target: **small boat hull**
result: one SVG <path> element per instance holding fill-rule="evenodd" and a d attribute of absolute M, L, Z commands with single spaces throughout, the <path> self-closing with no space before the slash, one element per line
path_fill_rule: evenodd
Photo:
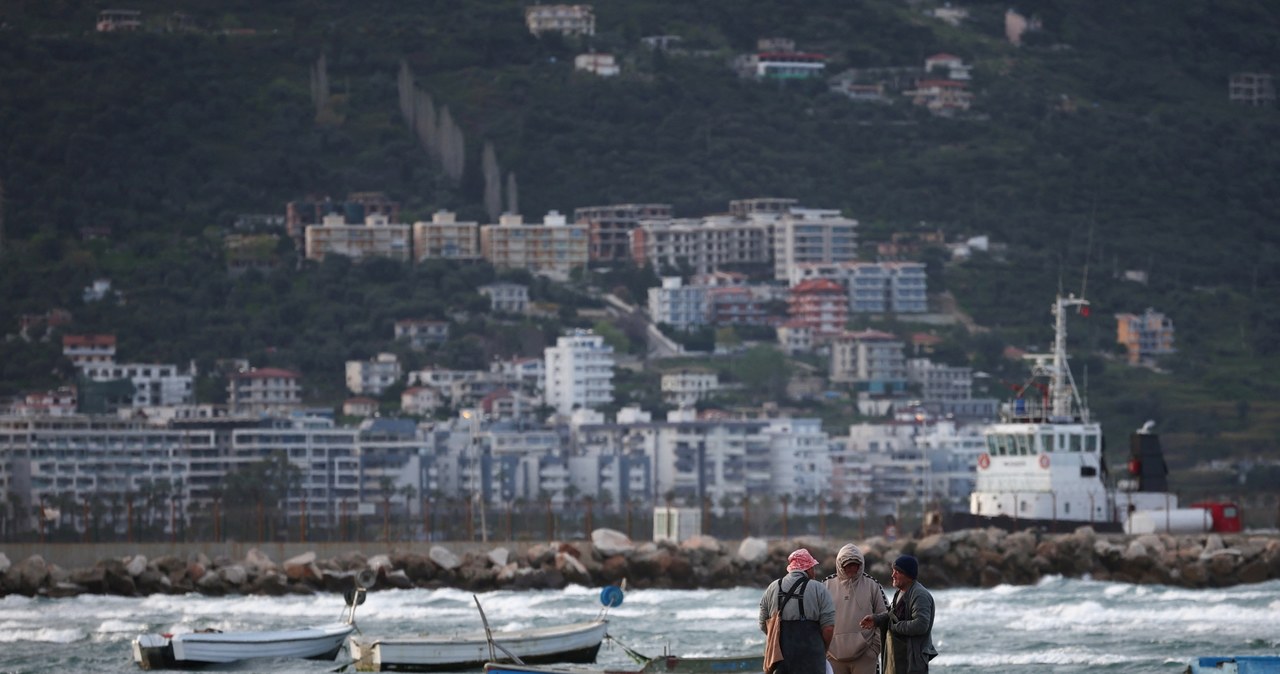
<path fill-rule="evenodd" d="M 198 632 L 172 635 L 156 634 L 145 634 L 133 639 L 132 646 L 135 662 L 144 670 L 160 669 L 193 668 L 257 658 L 281 658 L 333 660 L 341 650 L 347 637 L 355 630 L 352 624 L 334 624 L 301 629 L 252 632 Z"/>
<path fill-rule="evenodd" d="M 1264 656 L 1223 656 L 1201 657 L 1193 661 L 1186 670 L 1186 674 L 1280 674 L 1280 656 L 1268 655 Z"/>
<path fill-rule="evenodd" d="M 734 672 L 745 672 L 758 673 L 763 671 L 763 659 L 762 655 L 726 657 L 682 657 L 669 655 L 652 658 L 638 669 L 628 670 L 599 669 L 566 665 L 539 666 L 530 664 L 486 663 L 484 667 L 486 674 L 716 674 Z"/>
<path fill-rule="evenodd" d="M 497 647 L 491 655 L 487 636 L 482 632 L 459 635 L 427 635 L 414 637 L 354 638 L 349 641 L 350 654 L 358 671 L 456 671 L 479 668 L 487 662 L 511 660 L 503 648 L 527 663 L 591 663 L 595 660 L 608 627 L 604 620 L 551 627 L 493 633 L 492 638 Z"/>

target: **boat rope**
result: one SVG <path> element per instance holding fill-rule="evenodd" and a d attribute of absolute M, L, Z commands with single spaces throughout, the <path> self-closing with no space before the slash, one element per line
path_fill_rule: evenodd
<path fill-rule="evenodd" d="M 644 665 L 651 661 L 652 659 L 627 646 L 608 633 L 606 633 L 605 638 L 619 646 L 625 653 L 639 664 Z"/>

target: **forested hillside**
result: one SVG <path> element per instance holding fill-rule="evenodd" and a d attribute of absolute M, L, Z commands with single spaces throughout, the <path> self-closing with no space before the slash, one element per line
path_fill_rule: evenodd
<path fill-rule="evenodd" d="M 1269 72 L 1280 60 L 1280 6 L 1264 1 L 1044 1 L 1016 8 L 1042 25 L 1015 48 L 1004 36 L 1006 2 L 966 1 L 969 18 L 956 27 L 923 14 L 930 4 L 889 0 L 838 1 L 596 2 L 597 34 L 592 38 L 533 37 L 519 1 L 350 2 L 138 1 L 148 30 L 127 35 L 92 32 L 100 4 L 62 0 L 5 2 L 0 11 L 0 331 L 14 334 L 18 316 L 64 306 L 75 315 L 74 330 L 115 332 L 126 358 L 170 362 L 235 357 L 302 369 L 320 392 L 340 389 L 340 358 L 365 357 L 388 340 L 394 318 L 465 311 L 469 288 L 494 278 L 492 270 L 408 269 L 392 265 L 299 264 L 286 244 L 278 272 L 228 277 L 222 238 L 241 213 L 282 213 L 289 199 L 377 190 L 401 202 L 408 223 L 448 208 L 464 219 L 486 221 L 481 153 L 486 144 L 517 187 L 519 209 L 530 222 L 552 209 L 627 202 L 671 202 L 680 217 L 723 211 L 730 199 L 780 195 L 854 216 L 868 242 L 921 226 L 943 230 L 952 239 L 985 234 L 1008 250 L 934 273 L 930 291 L 948 290 L 988 334 L 964 340 L 959 354 L 998 377 L 1016 378 L 1016 366 L 999 362 L 998 345 L 1047 345 L 1052 297 L 1060 289 L 1089 296 L 1095 316 L 1072 327 L 1092 406 L 1118 440 L 1148 417 L 1159 420 L 1180 462 L 1273 452 L 1280 430 L 1280 254 L 1274 221 L 1280 209 L 1280 110 L 1229 104 L 1226 81 L 1235 72 Z M 901 99 L 890 105 L 855 104 L 818 82 L 762 83 L 737 78 L 727 63 L 762 37 L 788 37 L 802 50 L 827 54 L 829 75 L 851 68 L 918 66 L 932 53 L 953 53 L 973 66 L 971 114 L 939 119 Z M 1175 320 L 1179 351 L 1159 374 L 1116 365 L 1111 314 L 1155 308 Z M 398 85 L 403 67 L 441 112 L 446 108 L 465 140 L 463 170 L 456 179 L 441 171 L 404 122 Z M 0 395 L 53 384 L 60 364 L 55 344 L 0 342 Z M 623 74 L 609 80 L 573 71 L 573 56 L 588 50 L 617 54 Z M 97 277 L 110 278 L 127 303 L 85 305 L 80 292 Z M 640 37 L 678 34 L 687 53 L 652 52 Z M 167 32 L 164 24 L 178 10 L 196 30 Z M 1146 285 L 1118 280 L 1126 269 L 1147 272 Z M 483 348 L 460 346 L 459 360 L 490 355 Z M 554 333 L 554 321 L 529 330 Z M 479 340 L 486 327 L 463 328 Z"/>

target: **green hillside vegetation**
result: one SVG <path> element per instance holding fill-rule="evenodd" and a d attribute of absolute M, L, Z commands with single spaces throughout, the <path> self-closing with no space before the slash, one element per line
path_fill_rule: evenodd
<path fill-rule="evenodd" d="M 480 150 L 490 142 L 503 172 L 515 175 L 520 212 L 536 223 L 550 210 L 626 202 L 671 202 L 680 217 L 724 211 L 730 199 L 785 195 L 813 207 L 838 208 L 861 222 L 864 241 L 919 227 L 942 229 L 950 240 L 985 234 L 1008 250 L 945 266 L 941 252 L 931 252 L 931 292 L 949 291 L 987 333 L 948 332 L 947 360 L 970 363 L 1000 381 L 1020 381 L 1023 367 L 1000 357 L 1004 345 L 1047 347 L 1050 337 L 1049 306 L 1056 291 L 1085 293 L 1094 315 L 1071 323 L 1077 374 L 1115 452 L 1145 419 L 1156 419 L 1176 465 L 1275 455 L 1280 431 L 1280 252 L 1274 230 L 1280 162 L 1280 119 L 1275 108 L 1248 109 L 1226 101 L 1229 74 L 1267 70 L 1280 60 L 1280 7 L 1261 1 L 1038 2 L 1030 9 L 1044 26 L 1015 48 L 1004 39 L 1004 2 L 968 1 L 971 19 L 954 28 L 898 0 L 779 2 L 596 2 L 597 36 L 535 39 L 524 27 L 522 2 L 133 2 L 149 23 L 140 34 L 93 34 L 97 3 L 11 2 L 0 11 L 0 315 L 5 333 L 15 332 L 18 316 L 64 306 L 75 314 L 74 332 L 115 332 L 124 360 L 210 364 L 227 356 L 302 370 L 309 399 L 330 405 L 342 396 L 341 361 L 389 349 L 392 321 L 407 317 L 452 318 L 455 338 L 439 353 L 405 355 L 412 364 L 479 365 L 495 355 L 535 354 L 593 300 L 567 288 L 535 283 L 535 298 L 564 308 L 555 317 L 498 329 L 473 288 L 502 276 L 485 266 L 302 263 L 287 241 L 277 247 L 278 271 L 229 277 L 222 238 L 240 213 L 282 213 L 289 199 L 377 190 L 403 203 L 402 220 L 426 219 L 439 208 L 486 223 Z M 801 50 L 827 53 L 829 75 L 853 67 L 920 66 L 931 53 L 951 52 L 973 66 L 974 110 L 955 119 L 936 118 L 900 99 L 892 105 L 856 105 L 817 82 L 761 83 L 737 79 L 726 63 L 761 37 L 789 37 Z M 458 180 L 447 178 L 404 125 L 396 82 L 402 65 L 466 135 L 466 168 Z M 1154 372 L 1118 364 L 1112 313 L 1161 310 L 1176 322 L 1179 352 Z M 0 394 L 51 386 L 69 373 L 55 343 L 0 342 Z M 624 74 L 608 80 L 572 71 L 573 56 L 588 49 L 617 54 Z M 637 299 L 653 273 L 617 271 L 597 279 L 607 291 L 621 284 Z M 698 56 L 650 52 L 639 37 L 678 34 Z M 96 278 L 109 278 L 126 301 L 84 304 L 79 295 Z M 201 32 L 165 33 L 160 29 L 172 11 L 188 13 Z M 328 90 L 317 105 L 311 78 L 323 54 Z M 1125 269 L 1148 272 L 1146 285 L 1117 280 Z M 87 239 L 84 229 L 105 227 L 110 236 Z M 217 381 L 204 381 L 202 396 L 218 396 Z M 819 410 L 833 425 L 848 415 Z"/>

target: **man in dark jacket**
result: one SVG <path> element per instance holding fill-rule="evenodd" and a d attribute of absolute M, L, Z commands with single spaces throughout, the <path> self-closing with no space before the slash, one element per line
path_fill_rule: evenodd
<path fill-rule="evenodd" d="M 888 611 L 864 617 L 860 623 L 863 628 L 877 627 L 886 633 L 886 643 L 882 653 L 884 674 L 927 674 L 929 661 L 938 655 L 931 638 L 935 605 L 932 596 L 923 585 L 916 581 L 919 569 L 918 561 L 914 556 L 904 555 L 897 558 L 892 567 L 892 585 L 897 589 Z"/>

